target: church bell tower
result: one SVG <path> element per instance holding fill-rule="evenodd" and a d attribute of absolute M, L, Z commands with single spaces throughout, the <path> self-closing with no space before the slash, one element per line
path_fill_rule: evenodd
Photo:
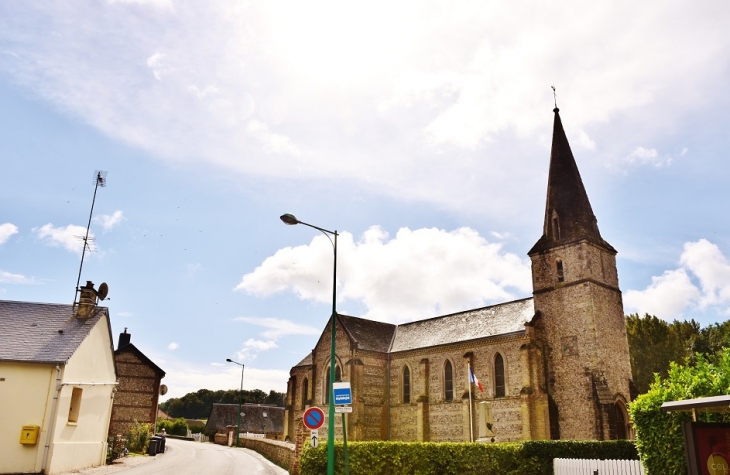
<path fill-rule="evenodd" d="M 559 109 L 554 108 L 554 124 L 543 232 L 541 237 L 528 253 L 532 263 L 533 292 L 536 315 L 535 327 L 537 340 L 543 346 L 545 382 L 549 399 L 550 431 L 552 439 L 599 440 L 626 438 L 630 435 L 626 405 L 630 398 L 631 370 L 621 292 L 619 288 L 615 255 L 617 251 L 602 238 L 559 115 Z"/>

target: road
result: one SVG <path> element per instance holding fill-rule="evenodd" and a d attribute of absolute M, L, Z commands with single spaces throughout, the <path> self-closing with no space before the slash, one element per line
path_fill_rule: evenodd
<path fill-rule="evenodd" d="M 72 472 L 76 474 L 101 475 L 109 473 L 124 475 L 198 475 L 202 474 L 223 475 L 288 475 L 287 471 L 273 464 L 257 453 L 248 449 L 227 447 L 210 443 L 204 443 L 166 438 L 166 452 L 153 457 L 125 457 L 134 463 L 134 467 L 126 464 L 97 467 Z"/>

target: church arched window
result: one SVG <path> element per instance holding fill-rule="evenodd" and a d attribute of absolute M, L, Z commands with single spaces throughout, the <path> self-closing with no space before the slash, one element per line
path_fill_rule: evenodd
<path fill-rule="evenodd" d="M 564 270 L 563 263 L 561 259 L 557 259 L 559 260 L 556 260 L 556 264 L 557 278 L 558 282 L 563 282 L 564 280 Z"/>
<path fill-rule="evenodd" d="M 447 359 L 444 366 L 444 401 L 453 401 L 454 397 L 453 374 L 453 368 L 452 363 Z"/>
<path fill-rule="evenodd" d="M 307 404 L 308 398 L 308 379 L 305 377 L 303 381 L 302 394 L 301 409 L 305 409 Z"/>
<path fill-rule="evenodd" d="M 404 366 L 402 376 L 402 401 L 405 405 L 410 403 L 411 389 L 411 374 L 410 370 L 408 366 Z"/>
<path fill-rule="evenodd" d="M 495 357 L 494 368 L 495 393 L 495 397 L 504 397 L 506 394 L 505 376 L 504 363 L 503 357 L 498 352 Z"/>
<path fill-rule="evenodd" d="M 326 383 L 324 390 L 324 395 L 323 400 L 324 404 L 328 404 L 331 390 L 330 386 L 330 367 L 328 366 L 326 370 L 326 375 L 325 379 Z M 339 365 L 335 365 L 335 382 L 341 382 L 341 370 Z"/>

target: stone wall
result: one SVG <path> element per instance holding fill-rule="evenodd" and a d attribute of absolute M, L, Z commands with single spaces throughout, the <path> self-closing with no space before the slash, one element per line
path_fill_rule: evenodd
<path fill-rule="evenodd" d="M 541 315 L 536 325 L 537 337 L 543 344 L 548 369 L 547 390 L 555 404 L 552 419 L 553 428 L 558 428 L 560 439 L 607 439 L 612 437 L 601 406 L 619 401 L 628 401 L 630 397 L 629 385 L 631 372 L 621 293 L 619 289 L 614 253 L 586 241 L 559 246 L 532 257 L 535 294 L 535 308 Z M 555 263 L 559 260 L 563 263 L 563 281 L 558 278 Z M 596 381 L 604 391 L 600 394 L 596 392 Z"/>
<path fill-rule="evenodd" d="M 239 446 L 256 451 L 277 465 L 289 471 L 291 470 L 295 455 L 295 445 L 291 443 L 267 439 L 241 437 L 239 440 Z"/>
<path fill-rule="evenodd" d="M 154 424 L 156 419 L 157 405 L 159 397 L 160 375 L 134 351 L 127 351 L 123 350 L 115 352 L 115 361 L 117 369 L 118 383 L 114 399 L 109 430 L 109 434 L 114 436 L 118 434 L 125 435 L 135 422 Z"/>

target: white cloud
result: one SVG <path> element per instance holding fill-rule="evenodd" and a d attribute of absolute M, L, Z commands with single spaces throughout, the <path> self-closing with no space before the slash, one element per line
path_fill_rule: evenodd
<path fill-rule="evenodd" d="M 720 313 L 730 313 L 730 263 L 718 247 L 704 238 L 698 241 L 685 243 L 680 260 L 681 268 L 665 271 L 662 276 L 652 278 L 652 283 L 643 291 L 631 290 L 625 293 L 624 301 L 627 312 L 648 313 L 667 320 L 685 316 L 693 310 L 714 310 Z M 698 287 L 692 280 L 699 282 Z"/>
<path fill-rule="evenodd" d="M 637 313 L 642 316 L 647 313 L 654 315 L 666 320 L 670 320 L 681 317 L 686 309 L 696 301 L 700 294 L 699 290 L 695 287 L 684 269 L 678 269 L 665 272 L 662 276 L 652 277 L 652 283 L 643 291 L 630 290 L 625 293 L 624 298 L 625 312 L 630 313 Z"/>
<path fill-rule="evenodd" d="M 70 251 L 80 254 L 83 249 L 83 240 L 86 234 L 86 228 L 76 225 L 68 225 L 65 227 L 54 227 L 50 222 L 42 227 L 33 229 L 36 233 L 38 237 L 48 245 L 62 247 Z M 89 236 L 89 246 L 91 250 L 95 249 L 93 242 L 94 236 L 90 231 Z"/>
<path fill-rule="evenodd" d="M 18 229 L 17 226 L 11 223 L 0 224 L 0 245 L 5 243 L 13 235 L 18 233 Z"/>
<path fill-rule="evenodd" d="M 662 157 L 656 149 L 649 149 L 639 146 L 630 154 L 626 157 L 625 162 L 631 165 L 652 165 L 656 167 L 670 166 L 673 160 L 671 156 L 666 155 Z"/>
<path fill-rule="evenodd" d="M 35 279 L 27 277 L 23 275 L 19 274 L 14 274 L 6 271 L 0 270 L 0 283 L 21 284 L 34 284 L 36 283 Z"/>
<path fill-rule="evenodd" d="M 243 343 L 245 347 L 253 349 L 259 351 L 266 351 L 278 347 L 275 341 L 271 340 L 265 341 L 250 339 Z"/>
<path fill-rule="evenodd" d="M 338 245 L 338 299 L 358 301 L 368 308 L 364 317 L 383 321 L 398 322 L 419 319 L 525 296 L 531 291 L 530 267 L 528 262 L 513 254 L 505 252 L 500 244 L 488 242 L 475 231 L 468 228 L 461 228 L 451 232 L 435 229 L 412 230 L 402 227 L 392 240 L 380 227 L 374 226 L 365 232 L 357 243 L 349 233 L 341 233 Z M 326 302 L 331 298 L 332 246 L 325 236 L 316 236 L 309 245 L 281 249 L 244 277 L 236 288 L 255 295 L 267 296 L 277 292 L 291 291 L 301 299 Z"/>
<path fill-rule="evenodd" d="M 105 231 L 108 231 L 118 224 L 124 219 L 123 212 L 119 210 L 110 215 L 104 214 L 94 218 L 94 221 L 100 223 Z"/>
<path fill-rule="evenodd" d="M 176 350 L 179 348 L 179 344 L 175 342 L 172 342 L 167 346 L 168 350 Z"/>
<path fill-rule="evenodd" d="M 699 9 L 691 2 L 617 0 L 608 4 L 570 0 L 559 5 L 519 1 L 392 2 L 384 0 L 334 4 L 326 0 L 266 2 L 163 0 L 120 0 L 79 5 L 53 2 L 20 2 L 9 7 L 0 40 L 8 46 L 0 66 L 13 80 L 116 139 L 170 160 L 197 160 L 248 175 L 294 179 L 319 178 L 349 181 L 406 199 L 419 199 L 472 210 L 487 187 L 497 195 L 514 192 L 503 175 L 526 172 L 522 157 L 504 160 L 506 153 L 519 154 L 515 147 L 505 148 L 495 138 L 504 133 L 529 146 L 550 128 L 551 83 L 558 87 L 558 102 L 571 131 L 579 131 L 574 146 L 594 150 L 602 144 L 592 127 L 640 109 L 648 122 L 677 122 L 723 93 L 730 38 L 725 32 L 730 3 L 720 2 Z M 669 157 L 636 148 L 629 160 L 656 166 L 668 164 Z"/>
<path fill-rule="evenodd" d="M 322 331 L 316 328 L 296 323 L 288 320 L 272 318 L 250 317 L 238 317 L 235 320 L 266 328 L 265 332 L 262 332 L 262 336 L 273 340 L 277 340 L 281 337 L 287 335 L 318 335 Z"/>

